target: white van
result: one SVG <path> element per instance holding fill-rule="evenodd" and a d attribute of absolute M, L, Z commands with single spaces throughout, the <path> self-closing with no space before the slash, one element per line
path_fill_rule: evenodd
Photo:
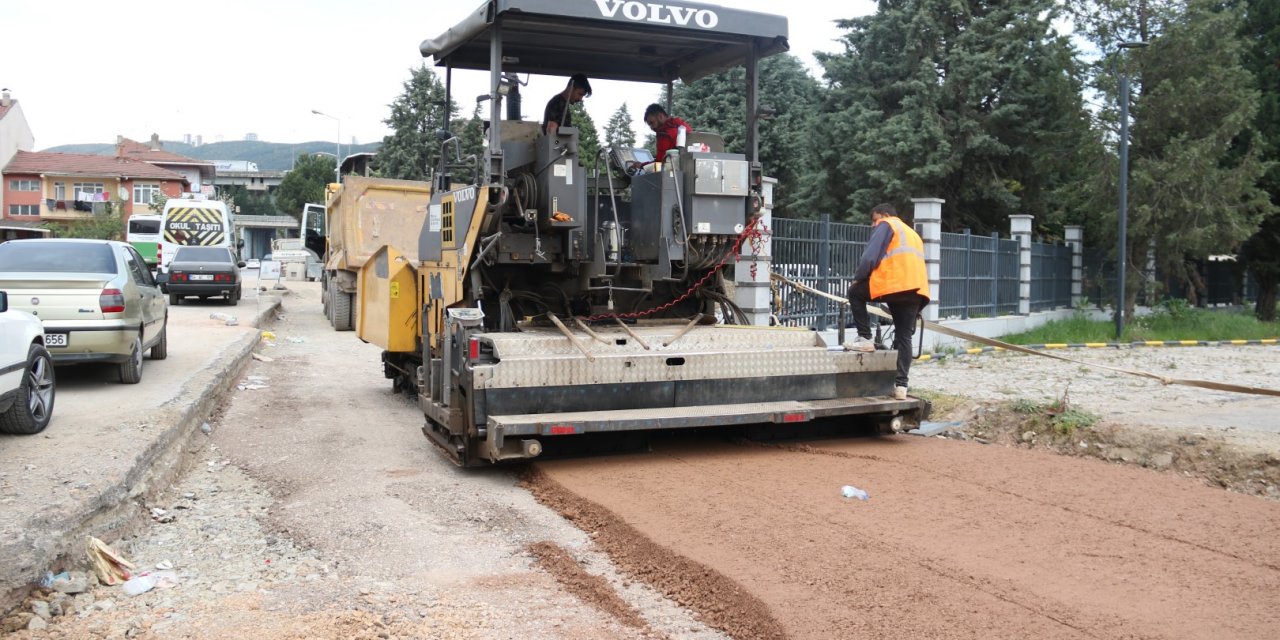
<path fill-rule="evenodd" d="M 161 271 L 167 273 L 169 264 L 179 246 L 198 246 L 227 247 L 238 254 L 233 219 L 225 203 L 219 200 L 201 200 L 173 198 L 167 201 L 162 212 L 162 236 L 159 249 Z"/>

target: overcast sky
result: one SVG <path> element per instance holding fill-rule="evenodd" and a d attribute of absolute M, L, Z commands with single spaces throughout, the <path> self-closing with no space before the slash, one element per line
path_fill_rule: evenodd
<path fill-rule="evenodd" d="M 118 135 L 145 142 L 155 132 L 164 140 L 182 140 L 185 134 L 202 135 L 205 142 L 241 140 L 250 132 L 267 142 L 333 141 L 341 127 L 342 144 L 376 142 L 389 133 L 383 122 L 413 68 L 423 63 L 417 47 L 424 39 L 438 35 L 483 4 L 481 0 L 228 0 L 204 4 L 135 0 L 123 3 L 95 0 L 3 0 L 0 28 L 0 82 L 20 103 L 34 135 L 36 150 L 72 143 L 113 143 Z M 811 52 L 840 50 L 835 20 L 874 12 L 874 0 L 720 0 L 719 5 L 788 16 L 791 50 L 820 78 Z M 658 98 L 659 85 L 593 81 L 594 94 L 585 105 L 600 129 L 624 100 L 638 127 L 644 107 Z M 540 119 L 543 104 L 565 85 L 566 78 L 534 76 L 523 91 L 525 119 Z M 463 116 L 470 116 L 475 96 L 486 91 L 487 75 L 457 70 L 454 77 L 454 97 Z M 339 122 L 310 113 L 313 109 L 339 118 Z"/>

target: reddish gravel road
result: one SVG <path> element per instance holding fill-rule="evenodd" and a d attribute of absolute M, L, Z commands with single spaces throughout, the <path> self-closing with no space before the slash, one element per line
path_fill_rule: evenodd
<path fill-rule="evenodd" d="M 889 438 L 856 438 L 777 446 L 682 440 L 657 441 L 652 453 L 538 463 L 531 483 L 538 496 L 594 535 L 619 566 L 647 580 L 738 639 L 785 636 L 795 638 L 1120 638 L 1255 639 L 1280 637 L 1280 503 L 1209 488 L 1184 477 L 1097 461 L 968 442 L 900 436 Z M 843 500 L 839 488 L 847 483 L 869 490 L 870 501 Z"/>

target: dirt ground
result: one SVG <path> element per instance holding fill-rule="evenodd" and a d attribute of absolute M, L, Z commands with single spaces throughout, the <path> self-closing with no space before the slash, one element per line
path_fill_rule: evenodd
<path fill-rule="evenodd" d="M 1271 475 L 1238 486 L 1213 480 L 1214 463 L 1244 450 L 1225 428 L 1205 431 L 1179 449 L 1159 451 L 1158 438 L 1144 437 L 1149 446 L 1121 446 L 1120 438 L 1149 429 L 1112 414 L 1076 381 L 1070 385 L 1070 406 L 1099 417 L 1092 424 L 1065 429 L 1047 403 L 1062 396 L 1060 378 L 1084 379 L 1078 368 L 1040 370 L 1030 359 L 923 365 L 913 369 L 913 389 L 928 392 L 965 424 L 956 437 L 868 436 L 758 443 L 714 433 L 654 437 L 647 451 L 541 462 L 521 467 L 460 471 L 435 452 L 420 432 L 421 412 L 383 379 L 376 349 L 325 326 L 312 290 L 287 299 L 275 346 L 261 349 L 273 361 L 254 363 L 206 436 L 196 434 L 187 451 L 187 473 L 153 504 L 139 505 L 139 517 L 156 517 L 135 536 L 112 544 L 144 569 L 173 564 L 179 584 L 132 597 L 105 585 L 71 597 L 43 591 L 2 622 L 14 638 L 741 638 L 1263 638 L 1280 636 L 1280 501 L 1264 498 Z M 1181 414 L 1232 415 L 1232 399 L 1166 397 L 1154 402 Z M 1277 373 L 1258 349 L 1229 364 L 1263 378 Z M 1254 447 L 1241 456 L 1267 455 L 1267 424 L 1237 423 Z M 1159 354 L 1192 359 L 1177 367 L 1203 367 L 1204 352 L 1187 349 Z M 843 484 L 868 490 L 866 502 L 840 497 Z M 1165 423 L 1171 442 L 1198 434 Z M 1119 401 L 1136 393 L 1112 379 Z M 1022 398 L 1022 412 L 996 406 Z M 1023 384 L 1022 395 L 1000 393 Z"/>

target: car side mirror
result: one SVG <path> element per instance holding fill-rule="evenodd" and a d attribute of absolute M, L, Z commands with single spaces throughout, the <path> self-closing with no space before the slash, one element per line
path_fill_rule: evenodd
<path fill-rule="evenodd" d="M 0 313 L 6 312 L 8 307 L 7 300 L 7 293 L 0 290 Z"/>
<path fill-rule="evenodd" d="M 236 263 L 239 268 L 243 268 L 246 266 L 246 262 L 244 261 L 240 261 Z"/>

